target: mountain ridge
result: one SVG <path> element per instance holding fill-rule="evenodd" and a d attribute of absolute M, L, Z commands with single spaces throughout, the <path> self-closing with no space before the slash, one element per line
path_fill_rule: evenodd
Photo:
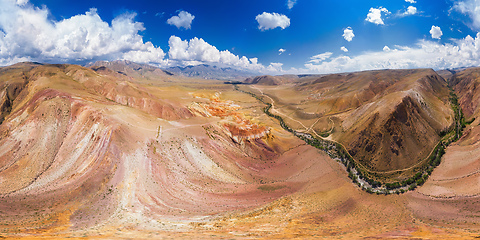
<path fill-rule="evenodd" d="M 165 70 L 173 73 L 182 75 L 188 77 L 192 77 L 208 79 L 229 80 L 240 80 L 251 76 L 258 75 L 258 73 L 251 72 L 246 70 L 240 70 L 230 67 L 221 67 L 213 65 L 202 64 L 193 66 L 193 65 L 182 67 L 179 66 L 166 68 Z"/>

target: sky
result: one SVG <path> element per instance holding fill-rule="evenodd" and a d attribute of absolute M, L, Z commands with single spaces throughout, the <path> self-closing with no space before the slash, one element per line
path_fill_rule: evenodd
<path fill-rule="evenodd" d="M 74 1 L 54 0 L 0 0 L 0 67 L 24 61 L 83 64 L 96 61 L 127 60 L 154 65 L 162 68 L 202 64 L 225 66 L 256 72 L 270 74 L 332 73 L 380 69 L 424 68 L 447 69 L 480 65 L 480 0 L 271 0 L 158 0 L 154 1 L 136 0 L 95 1 L 91 0 Z"/>

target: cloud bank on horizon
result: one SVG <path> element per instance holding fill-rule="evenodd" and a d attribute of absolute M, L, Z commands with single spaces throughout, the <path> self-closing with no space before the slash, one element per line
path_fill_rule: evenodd
<path fill-rule="evenodd" d="M 103 21 L 94 7 L 83 14 L 76 15 L 70 18 L 54 22 L 49 20 L 48 9 L 35 7 L 24 0 L 0 0 L 0 65 L 6 65 L 22 61 L 71 62 L 86 60 L 105 59 L 128 59 L 133 61 L 142 62 L 162 63 L 165 55 L 164 51 L 150 42 L 144 42 L 139 32 L 145 29 L 142 23 L 133 21 L 136 14 L 123 14 L 113 19 L 111 23 Z"/>
<path fill-rule="evenodd" d="M 24 61 L 59 63 L 84 63 L 99 60 L 111 61 L 121 59 L 163 67 L 182 65 L 195 65 L 205 63 L 215 65 L 225 65 L 262 73 L 325 73 L 394 68 L 429 68 L 440 69 L 473 66 L 480 66 L 480 9 L 480 2 L 473 0 L 456 0 L 444 7 L 445 12 L 455 13 L 442 15 L 442 11 L 428 12 L 418 1 L 410 0 L 387 6 L 364 4 L 354 7 L 359 16 L 350 17 L 346 15 L 338 25 L 329 25 L 328 21 L 313 19 L 322 15 L 309 14 L 324 7 L 318 1 L 300 0 L 287 0 L 282 4 L 272 1 L 238 17 L 224 17 L 224 23 L 238 26 L 227 32 L 215 33 L 216 27 L 203 24 L 210 16 L 198 8 L 193 15 L 188 9 L 189 0 L 179 1 L 186 6 L 172 6 L 169 19 L 158 17 L 155 23 L 158 27 L 169 26 L 168 31 L 162 31 L 164 38 L 148 37 L 156 30 L 148 27 L 150 20 L 138 21 L 147 11 L 138 14 L 134 11 L 125 11 L 109 20 L 101 16 L 103 7 L 92 6 L 89 10 L 58 20 L 54 13 L 46 3 L 38 6 L 28 0 L 0 0 L 0 65 L 4 66 Z M 419 33 L 411 36 L 405 32 L 396 33 L 398 26 L 412 28 Z M 231 35 L 236 37 L 231 39 L 232 46 L 220 40 Z M 330 35 L 331 29 L 337 29 L 335 35 Z M 206 31 L 214 31 L 212 34 L 200 35 Z M 411 18 L 417 18 L 418 23 L 426 22 L 418 25 Z M 160 47 L 157 42 L 165 42 Z M 283 54 L 288 49 L 288 54 Z"/>

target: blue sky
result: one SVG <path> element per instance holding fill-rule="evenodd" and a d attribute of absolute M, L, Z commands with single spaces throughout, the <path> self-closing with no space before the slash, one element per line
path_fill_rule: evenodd
<path fill-rule="evenodd" d="M 124 59 L 164 67 L 205 63 L 233 67 L 272 74 L 293 73 L 325 73 L 390 68 L 416 68 L 425 67 L 438 69 L 480 65 L 480 38 L 476 35 L 480 28 L 480 1 L 472 0 L 344 0 L 282 0 L 260 1 L 256 0 L 228 1 L 220 0 L 216 1 L 182 0 L 170 1 L 118 0 L 114 1 L 12 0 L 0 0 L 0 65 L 7 65 L 22 61 L 32 61 L 58 63 L 84 63 L 92 61 Z"/>

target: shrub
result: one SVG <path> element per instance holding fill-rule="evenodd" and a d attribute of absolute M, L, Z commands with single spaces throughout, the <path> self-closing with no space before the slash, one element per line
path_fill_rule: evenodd
<path fill-rule="evenodd" d="M 416 181 L 416 185 L 419 186 L 423 185 L 425 181 L 423 178 L 421 178 Z"/>

